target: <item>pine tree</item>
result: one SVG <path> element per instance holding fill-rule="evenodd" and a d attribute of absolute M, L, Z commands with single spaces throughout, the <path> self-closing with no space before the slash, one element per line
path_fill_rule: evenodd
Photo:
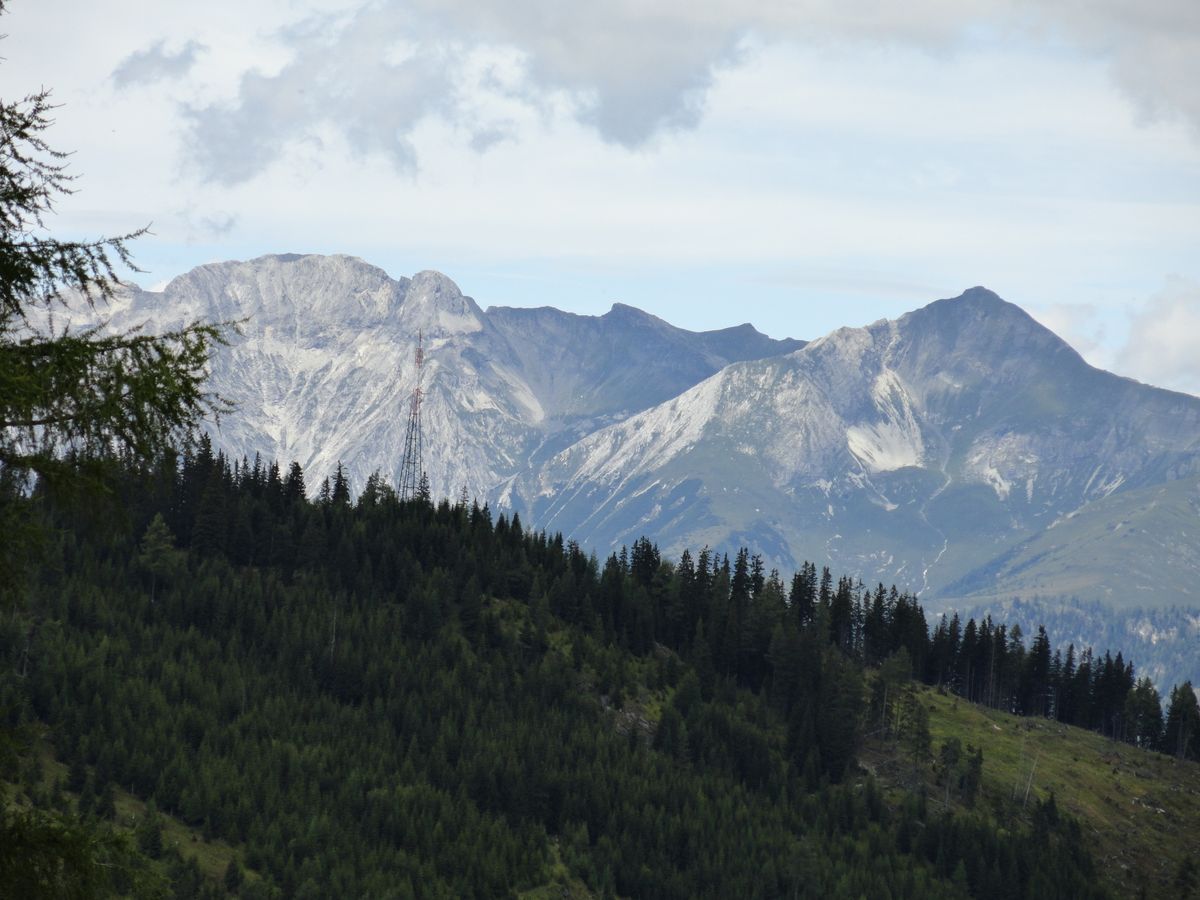
<path fill-rule="evenodd" d="M 1021 682 L 1021 707 L 1025 714 L 1041 716 L 1047 714 L 1047 690 L 1049 682 L 1051 660 L 1049 639 L 1043 626 L 1039 626 L 1037 634 L 1026 657 Z"/>
<path fill-rule="evenodd" d="M 150 857 L 156 859 L 162 855 L 163 850 L 162 823 L 153 800 L 146 803 L 145 811 L 136 828 L 135 833 L 139 848 Z"/>
<path fill-rule="evenodd" d="M 1160 695 L 1148 677 L 1143 677 L 1127 696 L 1124 713 L 1128 741 L 1146 749 L 1158 749 L 1163 739 L 1163 720 Z"/>
<path fill-rule="evenodd" d="M 789 595 L 789 605 L 796 617 L 798 624 L 803 625 L 811 620 L 815 609 L 817 586 L 815 564 L 804 562 L 799 571 L 794 575 Z"/>
<path fill-rule="evenodd" d="M 654 743 L 654 748 L 676 759 L 682 759 L 686 757 L 688 750 L 686 728 L 683 718 L 674 706 L 665 706 L 655 734 Z"/>
<path fill-rule="evenodd" d="M 1176 892 L 1176 896 L 1182 900 L 1196 896 L 1197 888 L 1200 884 L 1200 869 L 1192 856 L 1187 856 L 1180 862 L 1173 880 L 1173 887 Z"/>
<path fill-rule="evenodd" d="M 478 630 L 482 611 L 482 598 L 478 578 L 473 574 L 466 582 L 461 592 L 458 611 L 459 620 L 464 634 L 469 638 L 474 638 Z"/>
<path fill-rule="evenodd" d="M 908 692 L 903 699 L 904 711 L 903 720 L 904 726 L 899 736 L 901 745 L 909 762 L 911 783 L 914 787 L 920 784 L 925 761 L 929 755 L 931 747 L 931 735 L 928 709 L 915 692 Z"/>
<path fill-rule="evenodd" d="M 241 866 L 236 858 L 231 858 L 227 866 L 222 880 L 225 890 L 232 895 L 237 895 L 242 887 L 244 880 L 244 876 Z"/>
<path fill-rule="evenodd" d="M 861 727 L 860 716 L 863 700 L 863 682 L 860 670 L 841 653 L 832 648 L 826 648 L 821 661 L 822 668 L 816 700 L 817 710 L 817 739 L 824 771 L 833 783 L 839 782 L 852 766 L 857 753 Z"/>

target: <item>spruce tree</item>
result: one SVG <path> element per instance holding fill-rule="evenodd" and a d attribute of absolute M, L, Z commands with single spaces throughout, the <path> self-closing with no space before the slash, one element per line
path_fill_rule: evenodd
<path fill-rule="evenodd" d="M 350 487 L 348 479 L 344 471 L 341 461 L 338 461 L 333 484 L 332 499 L 333 505 L 344 506 L 349 505 L 351 497 Z"/>
<path fill-rule="evenodd" d="M 138 559 L 140 566 L 151 575 L 151 603 L 155 602 L 157 582 L 171 572 L 175 563 L 174 539 L 161 513 L 156 513 L 142 538 L 141 549 Z"/>
<path fill-rule="evenodd" d="M 305 497 L 307 492 L 303 470 L 299 462 L 293 461 L 290 466 L 288 473 L 283 483 L 283 497 L 285 504 L 293 504 Z"/>

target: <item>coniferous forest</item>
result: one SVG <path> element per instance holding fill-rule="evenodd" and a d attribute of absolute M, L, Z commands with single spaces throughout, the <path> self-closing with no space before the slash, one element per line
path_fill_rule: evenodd
<path fill-rule="evenodd" d="M 1051 647 L 1040 632 L 1027 648 L 1020 634 L 988 621 L 929 625 L 915 598 L 806 566 L 787 582 L 744 549 L 731 558 L 704 550 L 665 562 L 648 539 L 601 562 L 575 545 L 469 502 L 400 501 L 378 478 L 355 499 L 340 470 L 309 501 L 303 470 L 215 457 L 204 440 L 195 452 L 150 471 L 124 468 L 105 510 L 42 490 L 28 501 L 52 536 L 31 579 L 29 610 L 4 619 L 2 700 L 10 728 L 44 722 L 89 821 L 105 822 L 114 785 L 148 801 L 204 836 L 243 846 L 252 877 L 211 885 L 151 835 L 140 848 L 165 862 L 168 877 L 146 889 L 182 896 L 342 896 L 507 896 L 565 877 L 601 897 L 1104 897 L 1079 826 L 1045 797 L 1014 821 L 976 801 L 984 750 L 953 754 L 953 802 L 931 801 L 917 779 L 905 792 L 878 783 L 856 761 L 865 739 L 890 741 L 898 758 L 933 756 L 920 705 L 899 686 L 915 677 L 974 701 L 1096 728 L 1116 739 L 1195 757 L 1199 716 L 1190 684 L 1174 690 L 1164 722 L 1156 690 L 1121 657 Z"/>

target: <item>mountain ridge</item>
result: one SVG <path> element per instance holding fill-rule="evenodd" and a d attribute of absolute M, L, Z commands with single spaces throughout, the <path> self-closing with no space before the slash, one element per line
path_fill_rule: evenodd
<path fill-rule="evenodd" d="M 648 533 L 669 553 L 704 544 L 730 551 L 743 544 L 759 547 L 768 563 L 785 568 L 806 557 L 919 591 L 928 601 L 955 603 L 951 587 L 1033 544 L 1057 521 L 1103 498 L 1200 475 L 1200 400 L 1098 370 L 1018 306 L 979 286 L 863 328 L 841 328 L 810 342 L 771 339 L 748 325 L 694 333 L 619 302 L 597 317 L 546 308 L 481 307 L 445 275 L 429 270 L 399 279 L 353 256 L 277 255 L 200 267 L 171 281 L 161 293 L 133 290 L 112 309 L 115 325 L 138 324 L 140 316 L 159 328 L 194 319 L 249 320 L 214 362 L 213 387 L 241 406 L 212 436 L 227 455 L 299 460 L 314 490 L 340 459 L 357 489 L 374 470 L 393 479 L 398 469 L 418 331 L 426 345 L 426 464 L 434 495 L 457 496 L 462 488 L 500 508 L 512 508 L 534 527 L 559 529 L 603 552 Z M 1026 565 L 1021 578 L 1045 595 L 1054 586 Z M 1003 596 L 1007 581 L 987 593 Z"/>
<path fill-rule="evenodd" d="M 792 349 L 803 342 L 773 340 L 746 326 L 692 333 L 621 303 L 599 317 L 499 307 L 483 310 L 446 275 L 429 269 L 399 280 L 361 259 L 346 255 L 274 254 L 252 260 L 211 263 L 174 278 L 159 293 L 130 288 L 108 312 L 113 325 L 167 328 L 197 319 L 244 323 L 214 361 L 212 386 L 241 410 L 212 431 L 215 443 L 235 458 L 261 454 L 300 461 L 306 470 L 330 471 L 340 459 L 358 486 L 375 470 L 393 478 L 399 466 L 408 396 L 415 383 L 414 357 L 418 333 L 425 342 L 427 465 L 434 491 L 455 496 L 462 486 L 495 502 L 532 459 L 566 445 L 595 428 L 665 399 L 733 360 Z M 564 347 L 562 364 L 546 376 L 543 349 L 557 342 Z M 604 346 L 608 355 L 590 368 L 577 363 Z"/>
<path fill-rule="evenodd" d="M 671 401 L 586 437 L 550 462 L 540 492 L 550 521 L 573 520 L 561 507 L 587 496 L 583 506 L 604 511 L 608 532 L 627 542 L 639 531 L 654 534 L 669 553 L 708 539 L 727 548 L 733 536 L 753 536 L 752 544 L 803 548 L 801 553 L 772 560 L 787 565 L 823 546 L 830 561 L 857 566 L 923 592 L 942 587 L 1073 510 L 1120 489 L 1176 480 L 1200 472 L 1200 399 L 1154 389 L 1091 367 L 1067 344 L 1023 311 L 985 289 L 976 289 L 891 320 L 835 331 L 788 355 L 732 365 Z M 732 470 L 757 499 L 773 489 L 793 499 L 790 510 L 740 509 L 727 488 Z M 719 532 L 680 529 L 672 512 L 683 507 L 699 519 L 738 523 Z M 950 533 L 976 543 L 976 559 L 957 559 Z M 711 462 L 713 447 L 724 444 L 725 476 Z M 814 523 L 812 510 L 822 508 L 827 521 Z M 617 490 L 605 487 L 618 472 Z M 751 447 L 738 436 L 755 435 Z M 1082 466 L 1090 453 L 1097 465 Z M 622 502 L 631 512 L 621 520 Z"/>

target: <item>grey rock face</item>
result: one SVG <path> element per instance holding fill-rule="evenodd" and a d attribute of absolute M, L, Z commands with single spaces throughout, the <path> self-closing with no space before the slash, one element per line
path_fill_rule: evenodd
<path fill-rule="evenodd" d="M 431 270 L 398 280 L 354 257 L 286 255 L 202 266 L 172 281 L 161 294 L 132 290 L 109 312 L 116 327 L 145 323 L 160 329 L 196 319 L 239 322 L 239 334 L 214 358 L 211 387 L 238 407 L 213 432 L 214 443 L 234 459 L 255 456 L 300 461 L 314 487 L 342 461 L 356 487 L 374 471 L 394 480 L 399 468 L 410 394 L 415 384 L 415 350 L 419 333 L 425 346 L 423 419 L 427 470 L 435 496 L 456 496 L 462 486 L 481 499 L 516 504 L 537 460 L 589 433 L 676 394 L 733 361 L 795 349 L 800 341 L 772 341 L 748 326 L 700 334 L 684 331 L 632 308 L 619 306 L 601 317 L 576 316 L 553 310 L 481 309 L 446 276 Z"/>

